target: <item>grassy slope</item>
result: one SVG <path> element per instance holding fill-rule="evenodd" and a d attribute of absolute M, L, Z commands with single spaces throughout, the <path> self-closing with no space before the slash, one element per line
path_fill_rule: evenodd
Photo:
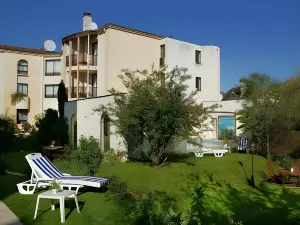
<path fill-rule="evenodd" d="M 299 190 L 285 190 L 273 185 L 268 185 L 262 189 L 256 188 L 250 188 L 247 184 L 243 170 L 237 161 L 242 161 L 249 176 L 251 169 L 251 156 L 244 154 L 229 154 L 222 158 L 218 158 L 207 156 L 200 158 L 191 157 L 181 162 L 175 162 L 168 166 L 154 169 L 144 164 L 115 162 L 102 165 L 98 172 L 98 176 L 117 176 L 123 181 L 127 182 L 130 189 L 146 194 L 152 191 L 160 202 L 172 204 L 176 211 L 186 213 L 190 207 L 191 199 L 188 194 L 196 187 L 200 186 L 204 189 L 203 206 L 200 211 L 203 224 L 227 224 L 228 218 L 234 218 L 247 224 L 298 224 L 294 221 L 300 218 L 299 208 L 300 194 Z M 82 213 L 78 214 L 74 208 L 74 202 L 70 200 L 66 206 L 66 214 L 72 210 L 66 221 L 70 224 L 126 224 L 123 218 L 126 208 L 126 202 L 120 203 L 108 199 L 108 193 L 100 193 L 86 192 L 79 196 L 79 200 L 83 206 Z M 36 195 L 30 196 L 16 193 L 16 184 L 25 178 L 7 176 L 0 177 L 1 184 L 6 184 L 1 187 L 0 196 L 16 215 L 27 224 L 39 224 L 44 225 L 59 224 L 59 209 L 53 212 L 49 211 L 50 203 L 46 200 L 41 200 L 39 211 L 40 215 L 37 220 L 33 220 Z M 265 169 L 265 159 L 255 156 L 255 165 L 256 183 L 259 183 L 258 170 Z M 71 165 L 61 161 L 56 164 L 65 172 L 75 172 Z"/>

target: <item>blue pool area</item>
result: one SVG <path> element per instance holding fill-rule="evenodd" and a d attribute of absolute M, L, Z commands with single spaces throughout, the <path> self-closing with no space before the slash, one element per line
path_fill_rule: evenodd
<path fill-rule="evenodd" d="M 223 147 L 223 144 L 224 146 L 223 141 L 219 140 L 202 140 L 202 144 L 205 145 L 212 145 L 217 146 L 222 145 Z"/>

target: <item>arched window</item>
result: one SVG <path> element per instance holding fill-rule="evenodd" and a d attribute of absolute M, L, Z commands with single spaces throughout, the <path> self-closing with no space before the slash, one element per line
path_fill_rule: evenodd
<path fill-rule="evenodd" d="M 18 66 L 17 70 L 18 74 L 24 75 L 28 75 L 28 62 L 25 60 L 21 60 L 18 62 Z"/>

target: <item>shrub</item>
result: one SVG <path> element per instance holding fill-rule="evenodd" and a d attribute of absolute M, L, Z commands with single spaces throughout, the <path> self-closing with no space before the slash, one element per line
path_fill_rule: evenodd
<path fill-rule="evenodd" d="M 172 71 L 166 73 L 166 68 L 159 70 L 153 70 L 148 72 L 147 70 L 137 71 L 123 70 L 120 76 L 121 81 L 128 90 L 126 96 L 124 93 L 114 89 L 109 90 L 115 102 L 106 106 L 101 105 L 94 110 L 109 115 L 111 123 L 116 127 L 116 131 L 120 136 L 124 138 L 128 151 L 128 157 L 130 161 L 143 161 L 146 155 L 147 161 L 151 162 L 152 166 L 158 166 L 166 161 L 165 154 L 175 150 L 178 145 L 183 141 L 192 139 L 196 144 L 203 130 L 208 130 L 212 121 L 209 113 L 215 109 L 216 105 L 209 107 L 205 107 L 197 102 L 196 98 L 197 92 L 195 91 L 189 94 L 187 92 L 188 87 L 185 83 L 193 77 L 187 73 L 187 69 L 175 67 Z"/>
<path fill-rule="evenodd" d="M 4 155 L 3 153 L 12 149 L 13 139 L 14 139 L 15 125 L 14 121 L 11 118 L 3 116 L 0 116 L 0 159 L 0 174 L 3 174 L 5 171 L 4 159 Z"/>
<path fill-rule="evenodd" d="M 87 138 L 82 136 L 79 140 L 79 145 L 77 149 L 72 153 L 73 155 L 72 157 L 77 166 L 77 167 L 80 171 L 84 172 L 84 174 L 89 176 L 94 175 L 100 164 L 103 157 L 99 140 L 92 137 Z"/>
<path fill-rule="evenodd" d="M 58 113 L 57 111 L 52 109 L 48 109 L 44 117 L 40 117 L 36 118 L 35 124 L 38 129 L 38 133 L 39 139 L 41 144 L 45 145 L 49 145 L 51 141 L 55 140 L 60 141 L 60 145 L 67 144 L 68 142 L 68 124 L 66 118 L 60 118 L 58 117 Z"/>
<path fill-rule="evenodd" d="M 22 129 L 22 131 L 25 133 L 31 133 L 32 132 L 34 128 L 30 123 L 26 121 L 27 122 L 23 122 L 21 123 Z"/>
<path fill-rule="evenodd" d="M 278 165 L 281 167 L 286 169 L 290 169 L 291 168 L 293 163 L 293 159 L 290 156 L 286 155 L 284 156 L 279 156 L 273 157 L 273 161 Z"/>
<path fill-rule="evenodd" d="M 8 151 L 10 149 L 13 142 L 15 130 L 15 125 L 14 121 L 9 118 L 3 117 L 5 116 L 0 116 L 0 144 L 1 142 L 0 148 L 0 152 Z"/>
<path fill-rule="evenodd" d="M 112 176 L 109 180 L 108 188 L 111 193 L 119 200 L 121 200 L 125 198 L 129 193 L 128 187 L 127 183 L 119 181 L 115 176 L 113 178 Z"/>
<path fill-rule="evenodd" d="M 38 137 L 38 133 L 36 131 L 32 131 L 30 135 L 23 136 L 19 136 L 14 139 L 13 145 L 12 149 L 15 151 L 20 151 L 35 152 L 39 150 L 41 146 L 40 146 Z"/>
<path fill-rule="evenodd" d="M 0 175 L 6 174 L 5 173 L 5 163 L 3 153 L 0 153 Z"/>
<path fill-rule="evenodd" d="M 158 224 L 163 225 L 179 225 L 183 224 L 183 221 L 181 217 L 181 213 L 175 215 L 170 213 L 164 206 L 164 204 L 153 200 L 153 199 L 150 194 L 150 198 L 144 199 L 137 201 L 136 202 L 131 208 L 130 212 L 127 216 L 126 219 L 131 220 L 131 224 L 135 224 L 137 225 L 141 224 L 146 225 Z"/>
<path fill-rule="evenodd" d="M 300 148 L 297 149 L 293 151 L 288 154 L 291 158 L 295 159 L 299 159 L 300 157 Z"/>

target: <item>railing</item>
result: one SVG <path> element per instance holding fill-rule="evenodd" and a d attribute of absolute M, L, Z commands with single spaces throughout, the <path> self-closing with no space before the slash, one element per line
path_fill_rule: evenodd
<path fill-rule="evenodd" d="M 97 87 L 89 87 L 90 92 L 87 93 L 87 87 L 79 87 L 78 94 L 78 98 L 87 98 L 96 97 L 97 95 Z M 71 98 L 77 98 L 77 87 L 71 87 Z"/>
<path fill-rule="evenodd" d="M 59 76 L 61 74 L 59 70 L 59 72 L 47 72 L 46 70 L 45 75 L 46 76 Z"/>
<path fill-rule="evenodd" d="M 80 65 L 88 65 L 88 54 L 86 53 L 81 53 L 77 54 L 71 55 L 71 66 L 77 66 L 77 60 L 79 64 Z M 97 66 L 97 55 L 94 55 L 90 54 L 89 57 L 89 65 L 92 66 Z M 68 68 L 69 64 L 69 60 L 70 56 L 66 56 L 66 65 Z"/>
<path fill-rule="evenodd" d="M 21 71 L 23 70 L 18 70 L 17 73 L 19 75 L 28 76 L 28 71 L 23 71 L 25 70 Z"/>

